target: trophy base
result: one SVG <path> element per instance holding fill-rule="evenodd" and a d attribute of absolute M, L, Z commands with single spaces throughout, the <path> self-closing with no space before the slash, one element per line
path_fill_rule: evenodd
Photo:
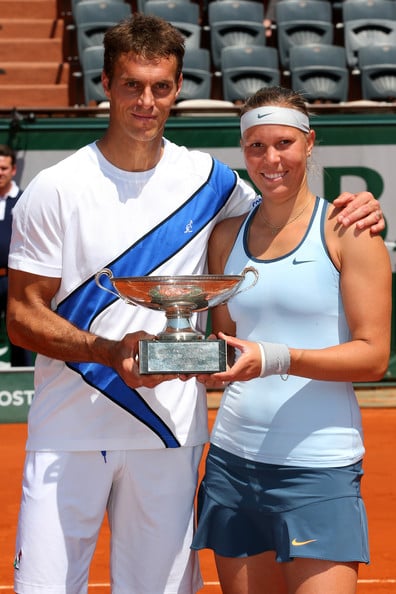
<path fill-rule="evenodd" d="M 168 341 L 141 340 L 139 343 L 139 370 L 141 374 L 202 374 L 206 373 L 210 374 L 226 370 L 227 357 L 226 354 L 226 342 L 223 340 L 181 340 Z"/>

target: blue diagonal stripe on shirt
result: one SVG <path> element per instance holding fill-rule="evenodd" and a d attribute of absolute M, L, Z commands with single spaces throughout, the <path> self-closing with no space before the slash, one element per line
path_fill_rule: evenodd
<path fill-rule="evenodd" d="M 235 173 L 219 161 L 213 159 L 213 166 L 208 179 L 196 193 L 168 218 L 130 247 L 114 261 L 108 264 L 114 277 L 131 276 L 144 276 L 151 273 L 185 247 L 216 215 L 227 202 L 235 186 L 236 180 Z M 127 386 L 114 370 L 101 364 L 81 362 L 68 362 L 67 365 L 81 375 L 85 381 L 152 429 L 162 440 L 167 447 L 178 447 L 180 444 L 170 430 L 140 395 L 138 391 Z M 93 321 L 103 310 L 111 305 L 118 298 L 105 291 L 99 289 L 93 276 L 58 305 L 57 313 L 82 329 L 89 331 Z M 191 232 L 185 233 L 186 224 L 192 220 Z"/>

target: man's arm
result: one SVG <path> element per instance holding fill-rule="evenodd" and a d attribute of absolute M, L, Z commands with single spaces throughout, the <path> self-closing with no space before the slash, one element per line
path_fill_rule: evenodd
<path fill-rule="evenodd" d="M 338 222 L 345 227 L 351 226 L 355 223 L 359 231 L 369 227 L 371 234 L 380 234 L 385 228 L 385 223 L 379 201 L 369 192 L 365 191 L 354 194 L 348 192 L 344 192 L 333 201 L 334 205 L 342 209 L 337 218 Z"/>
<path fill-rule="evenodd" d="M 120 340 L 111 340 L 80 329 L 59 315 L 51 309 L 51 302 L 59 287 L 60 279 L 41 276 L 9 269 L 9 284 L 7 314 L 7 330 L 9 338 L 14 344 L 57 360 L 79 362 L 93 362 L 112 367 L 128 385 L 135 388 L 140 386 L 153 387 L 162 381 L 172 379 L 177 376 L 140 375 L 136 358 L 139 339 L 153 337 L 142 331 L 127 334 Z"/>

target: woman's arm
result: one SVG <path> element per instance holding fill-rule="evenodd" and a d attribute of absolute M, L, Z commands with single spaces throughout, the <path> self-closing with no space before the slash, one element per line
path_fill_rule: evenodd
<path fill-rule="evenodd" d="M 329 220 L 326 231 L 329 249 L 335 263 L 340 270 L 341 291 L 346 317 L 351 333 L 351 340 L 343 344 L 319 350 L 290 349 L 291 359 L 290 373 L 297 375 L 319 379 L 346 381 L 372 381 L 381 379 L 386 371 L 389 359 L 390 349 L 392 287 L 392 275 L 389 254 L 381 238 L 372 236 L 368 230 L 360 231 L 351 229 L 341 230 Z"/>
<path fill-rule="evenodd" d="M 391 285 L 392 276 L 389 255 L 381 238 L 370 234 L 369 230 L 359 231 L 351 228 L 343 229 L 329 219 L 327 233 L 330 252 L 336 265 L 341 271 L 341 291 L 347 320 L 351 333 L 351 340 L 345 343 L 321 349 L 296 349 L 291 345 L 287 345 L 290 355 L 290 366 L 288 372 L 294 375 L 320 380 L 337 381 L 372 381 L 381 379 L 386 371 L 389 359 L 392 290 Z M 248 380 L 258 376 L 266 370 L 262 368 L 261 350 L 256 342 L 240 340 L 231 336 L 226 338 L 229 345 L 241 349 L 241 355 L 233 367 L 227 372 L 216 374 L 217 379 L 223 381 Z M 278 357 L 279 345 L 273 345 L 273 356 Z M 271 343 L 267 351 L 271 356 Z M 221 327 L 216 323 L 216 331 Z"/>

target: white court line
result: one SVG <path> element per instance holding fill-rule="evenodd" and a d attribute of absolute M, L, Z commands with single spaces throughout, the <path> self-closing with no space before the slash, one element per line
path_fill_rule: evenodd
<path fill-rule="evenodd" d="M 396 584 L 396 579 L 358 579 L 358 583 L 363 584 Z M 90 583 L 89 585 L 89 589 L 96 588 L 110 587 L 110 583 Z M 218 586 L 220 585 L 218 581 L 207 581 L 203 583 L 206 586 Z M 9 585 L 9 586 L 0 585 L 0 590 L 6 591 L 7 590 L 13 591 L 13 586 Z"/>
<path fill-rule="evenodd" d="M 396 579 L 358 579 L 358 583 L 375 583 L 384 584 L 388 583 L 391 584 L 396 583 Z"/>
<path fill-rule="evenodd" d="M 369 583 L 378 584 L 391 584 L 396 583 L 396 579 L 358 579 L 358 583 L 364 584 L 371 584 Z M 220 585 L 218 581 L 207 581 L 203 583 L 206 586 L 218 586 Z"/>

